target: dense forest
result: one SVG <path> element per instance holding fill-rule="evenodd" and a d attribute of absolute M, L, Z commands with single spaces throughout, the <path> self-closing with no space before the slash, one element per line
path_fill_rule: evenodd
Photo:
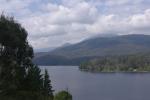
<path fill-rule="evenodd" d="M 110 56 L 102 57 L 98 59 L 95 59 L 82 63 L 79 68 L 82 70 L 92 71 L 97 72 L 141 72 L 150 71 L 150 54 L 133 54 L 135 55 L 130 55 L 114 56 Z"/>
<path fill-rule="evenodd" d="M 41 69 L 36 65 L 32 62 L 34 55 L 33 49 L 31 45 L 30 46 L 27 37 L 28 33 L 27 32 L 20 24 L 15 21 L 13 17 L 8 17 L 2 14 L 0 17 L 0 100 L 54 100 L 52 99 L 59 100 L 63 100 L 63 98 L 61 98 L 69 94 L 71 96 L 67 97 L 64 97 L 68 100 L 72 100 L 72 96 L 67 92 L 63 93 L 63 95 L 60 91 L 60 95 L 57 95 L 57 97 L 54 96 L 53 91 L 51 84 L 51 80 L 49 78 L 48 72 L 49 71 L 45 70 L 45 73 L 41 73 Z M 57 99 L 55 98 L 59 98 L 60 99 Z"/>

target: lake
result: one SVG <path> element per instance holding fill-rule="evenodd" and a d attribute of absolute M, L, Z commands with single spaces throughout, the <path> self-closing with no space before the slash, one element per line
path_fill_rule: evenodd
<path fill-rule="evenodd" d="M 150 73 L 97 73 L 83 72 L 79 70 L 77 66 L 43 66 L 40 68 L 44 69 L 48 69 L 51 81 L 52 81 L 53 88 L 55 91 L 56 92 L 62 90 L 68 90 L 73 96 L 73 100 L 150 100 Z"/>

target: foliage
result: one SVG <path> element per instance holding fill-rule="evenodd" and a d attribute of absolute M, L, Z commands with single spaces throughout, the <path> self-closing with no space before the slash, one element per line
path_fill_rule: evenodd
<path fill-rule="evenodd" d="M 49 95 L 52 100 L 53 98 L 53 92 L 51 84 L 51 80 L 49 80 L 49 78 L 48 71 L 46 69 L 45 71 L 43 83 L 43 94 L 48 97 Z"/>
<path fill-rule="evenodd" d="M 115 56 L 111 56 L 103 57 L 98 59 L 94 59 L 83 63 L 80 65 L 80 69 L 82 70 L 95 71 L 105 72 L 109 72 L 114 71 L 112 72 L 125 71 L 136 72 L 136 71 L 140 72 L 138 71 L 150 71 L 150 55 L 148 54 L 137 54 L 133 55 L 129 55 Z"/>
<path fill-rule="evenodd" d="M 29 44 L 27 40 L 27 35 L 28 35 L 25 29 L 11 17 L 6 17 L 5 15 L 1 15 L 0 20 L 0 99 L 3 100 L 52 100 L 53 94 L 53 93 L 47 70 L 46 72 L 43 79 L 43 74 L 42 76 L 41 71 L 37 66 L 32 63 L 32 59 L 34 55 L 32 47 Z"/>
<path fill-rule="evenodd" d="M 59 92 L 55 95 L 54 100 L 72 100 L 72 95 L 70 94 L 66 91 L 63 91 Z"/>

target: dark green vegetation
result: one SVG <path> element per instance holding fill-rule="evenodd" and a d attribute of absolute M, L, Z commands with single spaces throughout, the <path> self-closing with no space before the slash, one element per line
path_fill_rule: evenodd
<path fill-rule="evenodd" d="M 97 59 L 95 59 L 82 63 L 79 68 L 82 70 L 90 71 L 99 72 L 121 72 L 123 71 L 128 72 L 126 71 L 131 72 L 137 72 L 150 71 L 150 55 L 148 54 L 135 54 L 137 55 L 133 55 L 119 56 L 112 56 L 104 57 Z"/>
<path fill-rule="evenodd" d="M 123 55 L 127 55 L 141 53 L 145 53 L 150 52 L 150 35 L 138 35 L 134 34 L 136 35 L 124 35 L 120 36 L 104 37 L 98 37 L 86 40 L 82 42 L 75 44 L 61 47 L 49 52 L 37 53 L 35 56 L 34 62 L 40 65 L 80 65 L 81 62 L 88 61 L 88 60 L 106 56 L 112 56 Z"/>
<path fill-rule="evenodd" d="M 34 55 L 32 47 L 29 44 L 27 40 L 27 33 L 25 29 L 21 27 L 21 25 L 14 21 L 15 20 L 11 17 L 7 17 L 3 15 L 1 15 L 0 20 L 0 99 L 3 100 L 52 100 L 53 98 L 53 92 L 48 75 L 46 70 L 43 78 L 41 71 L 37 66 L 32 63 L 32 59 Z"/>
<path fill-rule="evenodd" d="M 54 100 L 72 100 L 72 95 L 65 91 L 60 91 L 62 92 L 59 92 L 55 95 Z"/>
<path fill-rule="evenodd" d="M 53 100 L 53 92 L 50 79 L 47 71 L 46 69 L 44 74 L 41 74 L 41 70 L 36 65 L 32 63 L 32 59 L 34 55 L 32 47 L 29 44 L 27 40 L 27 34 L 26 30 L 11 17 L 6 17 L 5 15 L 1 15 L 0 18 L 0 100 Z"/>

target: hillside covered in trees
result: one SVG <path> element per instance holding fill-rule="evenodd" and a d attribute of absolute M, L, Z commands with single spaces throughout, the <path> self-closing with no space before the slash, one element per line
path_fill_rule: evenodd
<path fill-rule="evenodd" d="M 51 85 L 51 81 L 49 78 L 48 72 L 46 69 L 44 74 L 41 73 L 41 69 L 32 62 L 33 56 L 34 58 L 34 53 L 32 48 L 29 44 L 27 38 L 27 31 L 18 23 L 12 18 L 14 17 L 8 17 L 4 15 L 1 15 L 0 18 L 0 100 L 52 100 L 54 99 L 53 90 Z M 60 99 L 55 99 L 57 100 L 61 100 L 61 97 L 56 96 Z M 72 99 L 67 99 L 69 100 L 73 99 L 70 97 Z"/>
<path fill-rule="evenodd" d="M 35 55 L 34 62 L 39 65 L 80 65 L 80 63 L 93 59 L 106 56 L 129 55 L 140 53 L 145 53 L 150 52 L 150 35 L 138 34 L 132 34 L 130 35 L 120 35 L 108 37 L 100 37 L 90 38 L 79 43 L 60 47 L 52 51 L 47 52 L 37 53 Z"/>
<path fill-rule="evenodd" d="M 132 55 L 116 56 L 108 56 L 97 59 L 95 59 L 82 63 L 79 68 L 82 70 L 90 71 L 99 72 L 145 72 L 150 71 L 150 54 L 135 54 L 137 55 Z"/>

